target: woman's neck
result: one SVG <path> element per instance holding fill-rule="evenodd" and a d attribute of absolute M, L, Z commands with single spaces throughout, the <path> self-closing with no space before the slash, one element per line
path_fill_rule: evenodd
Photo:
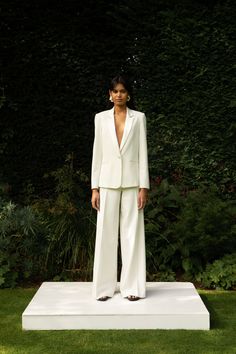
<path fill-rule="evenodd" d="M 125 113 L 127 109 L 127 106 L 126 105 L 122 106 L 117 106 L 119 105 L 115 106 L 114 107 L 114 113 L 117 114 Z"/>

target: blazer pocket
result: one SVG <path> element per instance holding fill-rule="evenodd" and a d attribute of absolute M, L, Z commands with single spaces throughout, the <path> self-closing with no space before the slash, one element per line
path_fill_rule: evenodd
<path fill-rule="evenodd" d="M 129 160 L 129 162 L 138 163 L 138 161 L 136 160 Z"/>

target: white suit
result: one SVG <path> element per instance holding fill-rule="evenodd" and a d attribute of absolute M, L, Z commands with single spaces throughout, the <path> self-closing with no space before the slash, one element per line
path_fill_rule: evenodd
<path fill-rule="evenodd" d="M 117 139 L 114 116 L 114 106 L 113 108 L 96 114 L 94 119 L 95 129 L 91 175 L 91 188 L 99 188 L 100 196 L 100 209 L 97 213 L 97 222 L 93 277 L 93 296 L 97 299 L 102 296 L 113 296 L 116 287 L 117 277 L 117 257 L 118 233 L 120 228 L 122 263 L 120 290 L 123 297 L 130 295 L 145 297 L 146 271 L 144 217 L 143 209 L 138 209 L 138 196 L 139 188 L 145 188 L 150 189 L 149 180 L 147 145 L 146 134 L 146 118 L 144 113 L 127 108 L 127 112 L 123 134 L 120 146 Z"/>

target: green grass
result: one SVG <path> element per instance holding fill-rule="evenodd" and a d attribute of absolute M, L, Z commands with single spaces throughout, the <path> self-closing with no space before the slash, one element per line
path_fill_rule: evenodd
<path fill-rule="evenodd" d="M 224 291 L 208 291 L 200 290 L 199 292 L 204 302 L 210 313 L 211 321 L 211 331 L 189 330 L 82 330 L 46 331 L 22 331 L 21 317 L 22 313 L 37 290 L 36 288 L 24 289 L 18 288 L 16 289 L 4 289 L 0 290 L 0 354 L 13 354 L 22 353 L 26 354 L 47 353 L 53 354 L 86 353 L 133 353 L 137 354 L 142 353 L 150 354 L 155 353 L 168 353 L 182 354 L 201 353 L 206 354 L 210 353 L 219 354 L 226 353 L 231 354 L 236 353 L 236 292 Z"/>

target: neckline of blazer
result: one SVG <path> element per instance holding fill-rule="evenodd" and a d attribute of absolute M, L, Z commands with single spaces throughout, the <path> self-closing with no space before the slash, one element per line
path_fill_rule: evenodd
<path fill-rule="evenodd" d="M 127 117 L 132 118 L 134 115 L 133 110 L 128 107 L 126 107 L 127 109 Z M 114 118 L 114 105 L 109 111 L 109 113 L 110 117 Z"/>
<path fill-rule="evenodd" d="M 120 156 L 120 154 L 122 149 L 123 149 L 126 142 L 129 134 L 131 130 L 133 122 L 133 120 L 134 114 L 130 108 L 128 106 L 127 108 L 127 112 L 124 129 L 122 138 L 120 146 L 119 146 L 117 137 L 116 132 L 114 116 L 114 105 L 109 111 L 109 118 L 108 123 L 112 139 L 112 140 L 117 151 Z"/>

